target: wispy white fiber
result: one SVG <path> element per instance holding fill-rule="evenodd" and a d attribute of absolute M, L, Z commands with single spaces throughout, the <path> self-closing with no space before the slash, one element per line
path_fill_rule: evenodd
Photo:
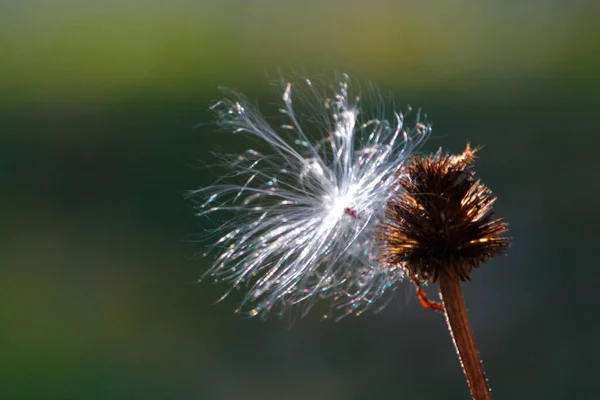
<path fill-rule="evenodd" d="M 384 115 L 363 116 L 359 97 L 350 95 L 350 80 L 345 76 L 326 92 L 309 80 L 284 85 L 280 111 L 284 124 L 270 124 L 249 101 L 239 94 L 228 92 L 229 98 L 213 105 L 221 127 L 233 134 L 251 135 L 260 140 L 267 151 L 247 150 L 228 165 L 228 174 L 209 187 L 202 188 L 191 193 L 199 201 L 199 215 L 220 220 L 219 236 L 209 253 L 214 262 L 205 275 L 244 292 L 245 296 L 238 311 L 265 317 L 272 312 L 283 314 L 291 307 L 297 307 L 303 315 L 319 300 L 328 300 L 331 314 L 342 316 L 385 304 L 384 292 L 392 290 L 403 277 L 403 270 L 397 266 L 385 265 L 379 260 L 375 232 L 376 226 L 384 217 L 384 208 L 390 196 L 397 188 L 396 183 L 404 162 L 428 135 L 431 126 L 419 121 L 419 113 L 414 113 L 414 125 L 406 128 L 404 114 L 396 113 L 387 121 Z"/>

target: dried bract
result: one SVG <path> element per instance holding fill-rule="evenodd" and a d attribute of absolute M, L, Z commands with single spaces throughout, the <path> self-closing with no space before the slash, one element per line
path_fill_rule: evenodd
<path fill-rule="evenodd" d="M 451 268 L 462 281 L 470 280 L 471 269 L 504 252 L 509 245 L 509 239 L 501 236 L 507 231 L 507 224 L 500 218 L 493 219 L 493 205 L 496 199 L 490 190 L 476 178 L 473 166 L 476 150 L 468 145 L 461 155 L 444 155 L 439 151 L 432 157 L 415 157 L 403 165 L 398 177 L 399 189 L 387 204 L 386 213 L 387 219 L 379 228 L 377 236 L 381 244 L 381 255 L 385 263 L 401 266 L 420 280 L 436 282 L 441 273 Z"/>

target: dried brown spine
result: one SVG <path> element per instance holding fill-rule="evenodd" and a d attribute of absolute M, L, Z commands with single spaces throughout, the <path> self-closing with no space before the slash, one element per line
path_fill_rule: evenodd
<path fill-rule="evenodd" d="M 398 195 L 389 202 L 386 211 L 386 222 L 381 226 L 378 235 L 384 261 L 390 265 L 399 265 L 423 281 L 437 282 L 441 271 L 453 268 L 462 282 L 469 280 L 471 270 L 495 256 L 504 253 L 509 244 L 509 239 L 501 236 L 508 228 L 501 218 L 493 219 L 492 207 L 496 199 L 488 188 L 476 178 L 472 166 L 477 149 L 473 150 L 468 145 L 461 155 L 442 155 L 441 150 L 432 157 L 414 157 L 404 168 L 400 175 Z"/>

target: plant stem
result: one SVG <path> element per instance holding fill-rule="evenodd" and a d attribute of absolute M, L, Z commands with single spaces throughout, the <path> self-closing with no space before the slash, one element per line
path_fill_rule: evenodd
<path fill-rule="evenodd" d="M 473 400 L 492 400 L 491 390 L 488 383 L 480 356 L 473 337 L 459 280 L 454 268 L 449 268 L 440 275 L 438 280 L 440 297 L 445 310 L 446 321 L 464 372 L 471 394 Z"/>

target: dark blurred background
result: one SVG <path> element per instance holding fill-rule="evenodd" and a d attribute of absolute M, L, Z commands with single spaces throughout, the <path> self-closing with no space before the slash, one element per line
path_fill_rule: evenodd
<path fill-rule="evenodd" d="M 474 280 L 464 288 L 477 340 L 496 399 L 600 399 L 598 298 L 599 179 L 600 7 L 593 1 L 366 1 L 198 0 L 44 1 L 24 0 L 0 2 L 0 218 L 0 399 L 468 399 L 468 392 L 442 317 L 420 307 L 409 284 L 403 285 L 383 313 L 322 322 L 317 312 L 289 327 L 287 321 L 244 319 L 233 314 L 239 295 L 213 305 L 227 287 L 196 282 L 209 261 L 193 259 L 203 244 L 186 242 L 187 235 L 200 232 L 205 221 L 194 217 L 192 205 L 183 201 L 183 192 L 213 182 L 219 171 L 197 167 L 213 161 L 211 150 L 235 152 L 245 144 L 213 129 L 209 106 L 221 97 L 218 85 L 236 88 L 265 105 L 279 100 L 280 92 L 269 84 L 279 71 L 347 72 L 355 80 L 373 82 L 384 94 L 392 93 L 400 109 L 407 104 L 424 109 L 435 130 L 424 150 L 461 151 L 466 141 L 485 146 L 476 165 L 480 175 L 499 198 L 496 210 L 509 221 L 514 243 L 507 257 L 496 259 L 473 274 Z"/>

